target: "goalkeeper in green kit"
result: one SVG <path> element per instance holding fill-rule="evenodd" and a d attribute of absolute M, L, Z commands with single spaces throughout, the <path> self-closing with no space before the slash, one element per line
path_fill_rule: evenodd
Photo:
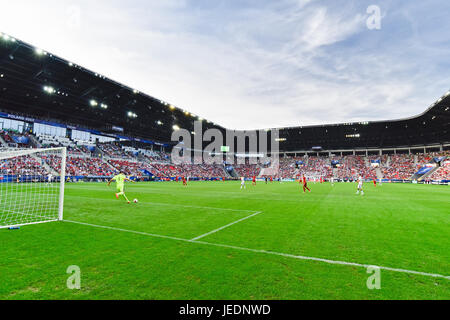
<path fill-rule="evenodd" d="M 115 176 L 108 182 L 108 186 L 110 186 L 111 182 L 114 181 L 116 182 L 116 193 L 115 195 L 118 200 L 120 196 L 123 195 L 129 205 L 130 203 L 130 202 L 128 198 L 126 196 L 124 192 L 124 189 L 125 181 L 134 182 L 128 178 L 122 173 L 119 173 L 119 174 Z"/>

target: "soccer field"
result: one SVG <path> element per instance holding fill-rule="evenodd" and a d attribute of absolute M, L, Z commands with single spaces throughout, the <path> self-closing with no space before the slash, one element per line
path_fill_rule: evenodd
<path fill-rule="evenodd" d="M 126 192 L 129 199 L 139 198 L 139 204 L 129 204 L 114 197 L 114 187 L 95 183 L 68 184 L 66 188 L 64 221 L 23 227 L 19 230 L 0 230 L 0 299 L 382 299 L 450 299 L 450 188 L 443 186 L 401 184 L 365 185 L 365 196 L 356 196 L 356 185 L 352 183 L 324 184 L 311 184 L 312 193 L 302 194 L 297 183 L 247 184 L 247 190 L 239 190 L 240 182 L 191 182 L 187 188 L 178 182 L 126 184 Z M 81 290 L 68 290 L 66 269 L 73 264 L 81 268 Z M 381 267 L 381 290 L 369 290 L 366 283 L 371 274 L 366 271 L 369 264 Z"/>

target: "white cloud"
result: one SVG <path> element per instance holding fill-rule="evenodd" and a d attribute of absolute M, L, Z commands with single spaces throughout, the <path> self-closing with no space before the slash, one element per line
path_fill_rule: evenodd
<path fill-rule="evenodd" d="M 422 111 L 445 89 L 437 86 L 435 73 L 422 69 L 411 72 L 411 68 L 420 68 L 418 61 L 401 57 L 401 48 L 392 46 L 371 51 L 370 38 L 389 37 L 389 29 L 376 34 L 365 30 L 365 9 L 360 12 L 334 6 L 325 6 L 323 2 L 283 0 L 253 7 L 224 8 L 222 2 L 212 3 L 207 7 L 195 6 L 187 0 L 121 2 L 117 1 L 31 1 L 17 0 L 13 2 L 1 1 L 0 30 L 153 96 L 172 103 L 228 128 L 258 128 L 394 118 L 413 115 Z M 339 45 L 365 32 L 367 37 L 352 44 Z M 437 53 L 443 56 L 448 50 L 437 50 L 426 53 L 431 57 Z"/>

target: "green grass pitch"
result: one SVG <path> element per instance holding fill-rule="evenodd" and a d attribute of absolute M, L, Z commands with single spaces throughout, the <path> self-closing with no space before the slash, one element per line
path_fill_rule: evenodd
<path fill-rule="evenodd" d="M 179 182 L 126 184 L 126 192 L 129 199 L 139 198 L 139 204 L 129 204 L 114 197 L 114 186 L 94 183 L 67 184 L 64 221 L 23 227 L 19 230 L 0 230 L 0 299 L 380 299 L 450 299 L 450 188 L 443 186 L 388 184 L 376 187 L 371 184 L 365 184 L 365 196 L 356 196 L 356 185 L 351 183 L 325 184 L 311 184 L 312 194 L 302 194 L 297 183 L 247 184 L 247 190 L 239 190 L 240 182 L 192 182 L 186 189 Z M 381 269 L 381 290 L 368 290 L 366 283 L 369 275 L 365 264 L 407 270 L 403 272 Z M 75 264 L 81 268 L 81 290 L 69 290 L 66 285 L 67 267 Z M 309 260 L 305 257 L 326 259 L 331 261 Z M 334 261 L 353 263 L 358 265 L 338 264 Z M 422 272 L 428 275 L 412 273 L 408 271 Z M 429 274 L 445 276 L 435 278 Z"/>

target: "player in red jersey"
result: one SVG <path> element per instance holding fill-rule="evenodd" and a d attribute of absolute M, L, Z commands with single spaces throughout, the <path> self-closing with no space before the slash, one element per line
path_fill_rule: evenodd
<path fill-rule="evenodd" d="M 225 182 L 225 177 L 222 177 L 222 181 Z"/>
<path fill-rule="evenodd" d="M 303 176 L 302 180 L 301 178 L 301 182 L 303 185 L 303 190 L 305 194 L 306 192 L 307 189 L 310 193 L 312 191 L 308 188 L 307 184 L 307 180 L 305 176 Z"/>
<path fill-rule="evenodd" d="M 271 175 L 270 177 L 270 181 L 272 184 L 273 180 L 273 177 Z"/>
<path fill-rule="evenodd" d="M 254 185 L 255 187 L 256 183 L 256 176 L 253 176 L 252 185 Z"/>
<path fill-rule="evenodd" d="M 187 186 L 187 181 L 185 177 L 183 176 L 182 178 L 183 186 Z"/>
<path fill-rule="evenodd" d="M 373 181 L 375 188 L 377 186 L 377 182 L 375 178 Z"/>

